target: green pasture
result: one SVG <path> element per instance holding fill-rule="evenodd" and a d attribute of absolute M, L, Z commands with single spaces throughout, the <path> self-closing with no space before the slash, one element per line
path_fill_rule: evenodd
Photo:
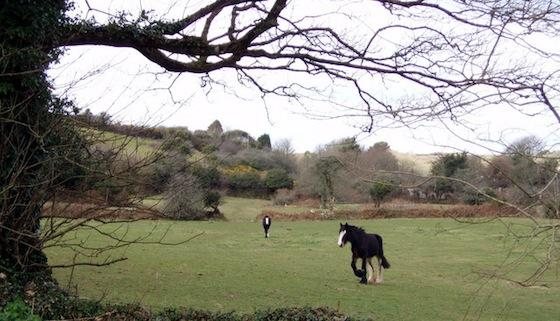
<path fill-rule="evenodd" d="M 539 283 L 532 287 L 522 287 L 504 279 L 488 281 L 480 275 L 491 273 L 505 262 L 510 262 L 521 256 L 529 245 L 533 255 L 542 251 L 537 240 L 516 243 L 502 223 L 466 224 L 447 219 L 389 219 L 350 222 L 378 233 L 384 237 L 386 255 L 392 266 L 385 274 L 385 283 L 374 286 L 361 286 L 350 270 L 350 248 L 337 248 L 338 221 L 273 222 L 270 239 L 264 239 L 260 222 L 251 222 L 254 213 L 240 207 L 238 221 L 215 222 L 142 221 L 104 226 L 103 231 L 115 231 L 131 239 L 152 233 L 149 240 L 159 240 L 164 232 L 166 242 L 177 242 L 201 233 L 198 237 L 182 245 L 170 246 L 138 244 L 118 249 L 110 255 L 114 258 L 124 254 L 128 260 L 103 268 L 83 266 L 72 269 L 56 269 L 55 274 L 61 285 L 67 285 L 72 274 L 72 288 L 77 288 L 80 296 L 112 302 L 136 302 L 159 310 L 172 305 L 212 310 L 249 312 L 258 309 L 286 306 L 328 306 L 351 315 L 371 317 L 375 320 L 520 320 L 543 321 L 560 320 L 560 286 L 556 267 L 545 275 L 546 287 Z M 499 271 L 511 271 L 506 277 L 520 279 L 528 276 L 536 269 L 538 257 L 526 256 L 516 267 L 501 267 Z M 69 263 L 75 255 L 66 249 L 53 248 L 48 251 L 50 264 Z M 97 234 L 84 231 L 67 237 L 88 240 L 89 246 L 101 246 L 111 243 Z M 527 220 L 507 220 L 514 230 L 526 230 Z M 237 205 L 229 201 L 232 210 Z"/>

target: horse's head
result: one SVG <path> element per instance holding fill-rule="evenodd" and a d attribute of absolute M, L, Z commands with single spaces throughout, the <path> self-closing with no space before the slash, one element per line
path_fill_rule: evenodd
<path fill-rule="evenodd" d="M 338 240 L 338 244 L 341 248 L 342 247 L 346 244 L 347 240 L 347 233 L 349 225 L 346 223 L 344 224 L 340 223 L 339 236 Z"/>

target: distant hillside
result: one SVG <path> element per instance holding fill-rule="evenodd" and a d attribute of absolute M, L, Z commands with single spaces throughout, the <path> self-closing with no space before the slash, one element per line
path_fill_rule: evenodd
<path fill-rule="evenodd" d="M 263 149 L 262 141 L 258 141 L 264 136 L 268 138 L 268 148 L 270 148 L 270 138 L 266 134 L 257 139 L 250 136 L 247 132 L 240 130 L 223 131 L 218 121 L 211 124 L 207 130 L 197 130 L 193 132 L 184 127 L 177 127 L 173 128 L 163 127 L 151 128 L 147 127 L 121 124 L 112 120 L 110 116 L 106 114 L 94 115 L 87 111 L 75 117 L 81 123 L 95 131 L 101 132 L 105 141 L 104 145 L 114 147 L 126 141 L 126 147 L 125 151 L 129 154 L 136 154 L 140 156 L 145 156 L 157 150 L 165 140 L 178 135 L 187 141 L 194 160 L 198 159 L 206 153 L 205 146 L 214 145 L 215 149 L 226 154 L 234 154 L 244 149 Z M 419 174 L 428 175 L 433 162 L 437 159 L 438 153 L 422 154 L 406 153 L 390 150 L 405 168 L 414 168 Z M 304 153 L 295 153 L 295 161 L 303 159 Z"/>
<path fill-rule="evenodd" d="M 421 154 L 403 153 L 396 151 L 391 151 L 397 158 L 400 162 L 404 162 L 414 164 L 414 168 L 415 168 L 421 173 L 419 174 L 425 175 L 429 174 L 432 163 L 437 159 L 438 155 L 436 154 Z"/>
<path fill-rule="evenodd" d="M 128 133 L 124 134 L 122 130 L 116 132 L 112 130 L 115 127 L 105 129 L 102 134 L 105 144 L 115 147 L 120 145 L 126 141 L 126 151 L 130 154 L 136 154 L 139 156 L 145 156 L 156 151 L 160 147 L 164 140 L 163 138 L 161 139 L 146 138 L 143 131 L 135 130 L 135 126 L 130 126 Z M 400 162 L 410 164 L 422 175 L 428 175 L 433 161 L 437 160 L 438 154 L 422 154 L 404 153 L 391 150 Z M 193 159 L 199 159 L 203 154 L 195 147 L 199 146 L 193 146 Z M 303 157 L 304 153 L 293 154 L 298 161 Z M 167 128 L 159 128 L 158 131 L 165 132 Z M 169 128 L 169 131 L 173 132 L 174 129 Z M 189 131 L 183 128 L 182 128 L 183 131 Z M 143 133 L 139 135 L 135 134 Z"/>

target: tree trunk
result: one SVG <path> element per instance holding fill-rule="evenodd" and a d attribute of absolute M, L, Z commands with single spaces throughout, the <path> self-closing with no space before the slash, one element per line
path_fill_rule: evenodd
<path fill-rule="evenodd" d="M 66 7 L 65 1 L 32 1 L 24 5 L 19 1 L 6 1 L 0 8 L 0 20 L 2 24 L 0 40 L 0 222 L 0 271 L 22 285 L 39 275 L 51 277 L 39 235 L 41 208 L 51 195 L 53 187 L 61 172 L 60 160 L 67 156 L 60 153 L 67 147 L 65 138 L 59 134 L 62 111 L 67 104 L 53 96 L 45 71 L 50 63 L 56 60 L 60 50 L 55 48 L 57 29 L 61 24 Z"/>
<path fill-rule="evenodd" d="M 10 77 L 9 83 L 15 90 L 7 95 L 0 95 L 1 110 L 0 135 L 3 139 L 0 145 L 0 162 L 2 166 L 0 178 L 0 262 L 0 270 L 23 279 L 28 279 L 30 273 L 48 272 L 46 258 L 42 251 L 42 245 L 39 237 L 41 209 L 50 196 L 52 187 L 56 177 L 53 167 L 56 156 L 50 143 L 53 139 L 53 132 L 48 127 L 55 125 L 47 104 L 44 100 L 45 93 L 30 91 L 25 82 L 29 77 Z M 2 81 L 2 85 L 6 85 L 7 81 Z"/>

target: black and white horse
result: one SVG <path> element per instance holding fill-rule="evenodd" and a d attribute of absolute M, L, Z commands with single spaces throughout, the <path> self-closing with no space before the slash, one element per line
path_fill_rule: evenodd
<path fill-rule="evenodd" d="M 269 236 L 269 229 L 271 225 L 271 218 L 269 216 L 265 216 L 262 221 L 263 226 L 265 234 L 265 238 L 268 238 Z"/>
<path fill-rule="evenodd" d="M 339 231 L 338 246 L 343 247 L 347 242 L 351 242 L 352 257 L 351 266 L 356 276 L 360 278 L 360 283 L 365 284 L 370 283 L 374 284 L 383 282 L 383 268 L 387 269 L 391 266 L 385 257 L 384 258 L 382 239 L 380 235 L 367 233 L 361 228 L 347 224 L 349 223 L 342 224 L 341 222 Z M 376 277 L 374 278 L 375 269 L 372 263 L 373 256 L 377 257 L 377 263 L 378 267 Z M 358 270 L 356 267 L 356 261 L 359 257 L 362 261 L 362 269 Z M 371 267 L 371 273 L 367 279 L 368 270 L 367 266 Z"/>

